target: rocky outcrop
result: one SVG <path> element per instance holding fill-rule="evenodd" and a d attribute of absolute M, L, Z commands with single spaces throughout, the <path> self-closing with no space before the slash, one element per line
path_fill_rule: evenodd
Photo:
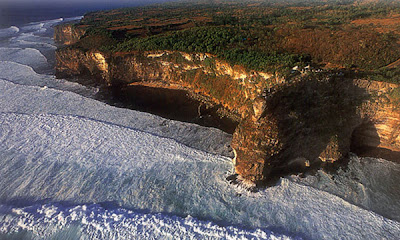
<path fill-rule="evenodd" d="M 58 44 L 70 45 L 75 43 L 79 41 L 81 37 L 85 34 L 86 30 L 85 26 L 79 25 L 76 26 L 72 24 L 61 24 L 54 27 L 54 38 L 55 42 L 60 43 Z"/>
<path fill-rule="evenodd" d="M 248 71 L 239 66 L 232 66 L 225 62 L 220 60 L 209 54 L 191 54 L 179 52 L 162 51 L 148 52 L 138 52 L 107 54 L 102 53 L 98 51 L 85 51 L 78 48 L 67 47 L 58 49 L 56 55 L 56 65 L 57 75 L 60 77 L 67 75 L 85 75 L 89 74 L 109 85 L 116 86 L 130 84 L 137 82 L 156 82 L 165 86 L 174 85 L 205 97 L 215 104 L 219 104 L 240 118 L 244 116 L 248 110 L 249 106 L 248 104 L 262 94 L 264 89 L 280 84 L 280 80 L 275 76 L 266 73 L 253 71 Z"/>
<path fill-rule="evenodd" d="M 393 161 L 400 162 L 400 111 L 398 101 L 397 99 L 393 99 L 390 95 L 391 92 L 398 89 L 400 85 L 380 82 L 357 81 L 358 86 L 369 90 L 370 95 L 372 96 L 369 104 L 365 104 L 364 108 L 368 110 L 372 114 L 361 123 L 354 131 L 352 137 L 352 143 L 351 150 L 362 156 L 371 156 L 378 157 Z"/>
<path fill-rule="evenodd" d="M 235 164 L 236 172 L 245 179 L 261 183 L 272 178 L 293 172 L 300 172 L 313 165 L 319 165 L 323 162 L 334 162 L 343 158 L 350 150 L 364 156 L 383 157 L 390 160 L 399 160 L 400 112 L 387 96 L 399 85 L 393 84 L 322 76 L 310 78 L 304 77 L 295 82 L 281 86 L 265 99 L 266 107 L 261 118 L 257 117 L 257 111 L 253 112 L 240 123 L 233 137 L 232 146 L 236 151 L 236 159 Z"/>
<path fill-rule="evenodd" d="M 90 74 L 107 84 L 115 86 L 142 83 L 156 83 L 160 86 L 181 88 L 203 96 L 213 103 L 221 105 L 241 121 L 233 136 L 232 147 L 235 151 L 235 171 L 245 180 L 262 184 L 275 177 L 292 172 L 299 172 L 322 162 L 334 162 L 343 158 L 350 150 L 362 154 L 373 154 L 370 149 L 393 156 L 400 151 L 400 112 L 387 95 L 398 85 L 360 80 L 346 79 L 332 73 L 324 73 L 305 75 L 287 82 L 273 74 L 247 70 L 240 66 L 233 66 L 210 54 L 202 53 L 188 53 L 165 51 L 137 52 L 106 54 L 95 50 L 87 51 L 72 47 L 57 49 L 57 72 L 58 76 Z M 71 41 L 77 38 L 67 36 Z"/>

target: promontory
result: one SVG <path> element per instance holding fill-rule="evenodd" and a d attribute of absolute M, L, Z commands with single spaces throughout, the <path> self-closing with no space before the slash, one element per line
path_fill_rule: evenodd
<path fill-rule="evenodd" d="M 55 27 L 55 40 L 61 44 L 56 53 L 56 70 L 59 77 L 86 75 L 108 85 L 118 87 L 132 84 L 183 89 L 211 104 L 221 106 L 225 114 L 239 122 L 233 136 L 231 146 L 235 152 L 234 165 L 239 179 L 262 185 L 275 178 L 293 172 L 303 172 L 314 167 L 341 161 L 351 152 L 364 156 L 380 157 L 395 161 L 400 161 L 400 69 L 400 5 L 392 2 L 336 1 L 284 2 L 274 1 L 222 2 L 198 4 L 174 3 L 88 13 L 78 22 L 60 25 Z"/>

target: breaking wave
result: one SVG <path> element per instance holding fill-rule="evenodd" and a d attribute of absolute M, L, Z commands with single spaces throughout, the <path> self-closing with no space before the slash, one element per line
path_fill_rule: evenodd
<path fill-rule="evenodd" d="M 51 69 L 51 67 L 48 62 L 46 57 L 38 50 L 34 48 L 8 48 L 0 47 L 0 61 L 6 61 L 13 62 L 25 65 L 32 67 L 35 71 L 39 71 L 45 69 Z"/>
<path fill-rule="evenodd" d="M 92 99 L 96 90 L 36 71 L 48 64 L 47 57 L 55 48 L 48 34 L 52 25 L 68 20 L 75 20 L 81 17 L 32 23 L 20 28 L 0 29 L 0 38 L 10 38 L 0 49 L 0 169 L 0 236 L 33 239 L 58 239 L 62 238 L 87 239 L 117 239 L 196 238 L 289 239 L 395 239 L 400 235 L 399 210 L 399 165 L 379 159 L 351 157 L 348 168 L 332 173 L 321 171 L 314 175 L 303 178 L 296 176 L 281 179 L 275 186 L 253 193 L 227 182 L 226 177 L 233 173 L 233 166 L 229 154 L 229 143 L 231 136 L 218 130 L 170 120 L 149 114 L 110 106 Z"/>
<path fill-rule="evenodd" d="M 287 240 L 295 238 L 267 230 L 245 230 L 234 226 L 222 227 L 208 221 L 200 221 L 190 216 L 184 218 L 162 214 L 148 214 L 122 209 L 107 210 L 97 204 L 89 205 L 81 205 L 69 207 L 65 207 L 60 204 L 55 205 L 51 204 L 37 205 L 21 208 L 0 205 L 0 216 L 4 215 L 0 226 L 0 232 L 7 232 L 9 236 L 22 231 L 28 231 L 32 233 L 28 238 L 49 239 L 54 238 L 62 239 L 66 238 L 71 239 L 177 239 L 260 239 Z"/>
<path fill-rule="evenodd" d="M 5 38 L 7 38 L 13 36 L 19 32 L 20 30 L 19 28 L 15 26 L 11 26 L 11 27 L 4 29 L 0 29 L 0 39 Z"/>
<path fill-rule="evenodd" d="M 346 167 L 341 168 L 335 172 L 327 172 L 323 170 L 319 170 L 315 175 L 310 175 L 302 178 L 298 176 L 292 176 L 291 179 L 296 182 L 319 189 L 323 190 L 338 196 L 354 204 L 376 212 L 388 218 L 400 221 L 400 184 L 400 165 L 383 159 L 367 158 L 361 158 L 354 155 Z"/>
<path fill-rule="evenodd" d="M 182 145 L 173 140 L 160 137 L 139 131 L 79 117 L 5 113 L 0 115 L 0 143 L 1 163 L 0 198 L 3 203 L 14 203 L 25 204 L 45 199 L 51 202 L 65 201 L 79 204 L 109 202 L 116 206 L 131 209 L 140 209 L 155 213 L 163 212 L 184 216 L 190 215 L 202 219 L 207 219 L 224 224 L 241 225 L 250 228 L 273 229 L 278 226 L 291 232 L 315 239 L 338 237 L 339 238 L 363 239 L 367 237 L 371 239 L 393 239 L 400 234 L 400 224 L 377 214 L 359 207 L 325 191 L 295 183 L 287 179 L 282 179 L 278 185 L 256 193 L 251 193 L 229 184 L 225 179 L 231 173 L 232 165 L 230 159 L 208 154 Z M 361 226 L 364 231 L 358 231 Z"/>

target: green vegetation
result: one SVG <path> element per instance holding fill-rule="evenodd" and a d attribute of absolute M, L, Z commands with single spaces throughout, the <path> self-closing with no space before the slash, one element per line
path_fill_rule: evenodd
<path fill-rule="evenodd" d="M 205 52 L 213 54 L 233 64 L 239 64 L 254 70 L 287 72 L 291 67 L 310 63 L 331 68 L 348 68 L 375 73 L 371 78 L 387 81 L 399 82 L 399 71 L 379 70 L 400 59 L 400 3 L 396 1 L 383 1 L 371 3 L 352 0 L 304 1 L 286 0 L 253 0 L 251 1 L 219 1 L 210 5 L 207 1 L 171 3 L 138 8 L 128 8 L 99 12 L 93 12 L 86 15 L 79 25 L 87 28 L 85 44 L 80 45 L 84 48 L 96 48 L 104 51 L 119 52 L 153 50 L 167 50 L 189 52 Z"/>
<path fill-rule="evenodd" d="M 396 68 L 384 68 L 371 72 L 365 74 L 370 80 L 386 82 L 389 82 L 393 83 L 400 84 L 400 69 Z"/>
<path fill-rule="evenodd" d="M 259 70 L 272 70 L 272 67 L 290 67 L 303 58 L 295 54 L 282 53 L 278 53 L 274 51 L 256 51 L 243 44 L 249 37 L 243 32 L 241 32 L 236 29 L 210 26 L 211 27 L 198 27 L 166 34 L 162 34 L 140 39 L 135 38 L 121 43 L 115 46 L 110 46 L 109 50 L 114 51 L 123 52 L 137 50 L 171 50 L 187 52 L 205 52 L 214 54 L 221 58 L 225 59 L 234 64 L 240 64 L 250 69 Z"/>
<path fill-rule="evenodd" d="M 131 39 L 116 46 L 116 51 L 145 50 L 155 50 L 159 49 L 166 50 L 175 50 L 193 52 L 198 52 L 219 53 L 227 46 L 241 41 L 246 36 L 242 36 L 232 29 L 220 27 L 196 27 L 194 28 L 174 32 L 164 35 L 157 35 L 146 38 L 138 39 Z"/>
<path fill-rule="evenodd" d="M 398 108 L 400 108 L 400 89 L 399 87 L 394 89 L 389 93 L 389 96 L 394 105 Z"/>

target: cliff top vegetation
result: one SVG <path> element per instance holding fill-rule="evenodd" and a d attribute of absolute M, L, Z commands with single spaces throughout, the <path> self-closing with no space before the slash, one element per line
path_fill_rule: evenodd
<path fill-rule="evenodd" d="M 286 71 L 297 65 L 312 64 L 327 68 L 344 68 L 366 73 L 375 80 L 400 82 L 396 61 L 400 59 L 400 1 L 366 1 L 344 0 L 313 1 L 309 0 L 297 1 L 258 0 L 260 1 L 220 1 L 178 2 L 134 8 L 127 8 L 88 13 L 76 27 L 86 28 L 87 32 L 78 44 L 85 49 L 97 48 L 103 51 L 118 52 L 125 52 L 137 50 L 174 50 L 188 52 L 206 52 L 214 54 L 234 64 L 240 64 L 251 69 L 265 71 L 281 70 Z"/>

